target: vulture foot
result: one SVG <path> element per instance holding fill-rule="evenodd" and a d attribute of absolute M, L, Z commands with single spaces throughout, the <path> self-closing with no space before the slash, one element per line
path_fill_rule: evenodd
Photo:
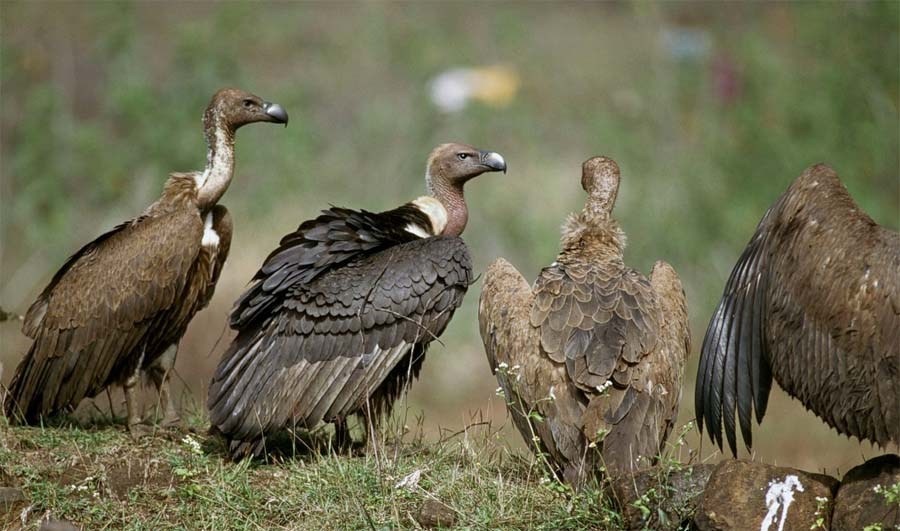
<path fill-rule="evenodd" d="M 130 436 L 133 440 L 138 441 L 144 438 L 151 436 L 155 431 L 154 427 L 146 424 L 136 423 L 128 423 L 128 431 Z"/>

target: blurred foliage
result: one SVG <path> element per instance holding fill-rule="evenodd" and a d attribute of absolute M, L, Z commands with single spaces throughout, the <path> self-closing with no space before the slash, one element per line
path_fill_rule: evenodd
<path fill-rule="evenodd" d="M 592 154 L 615 157 L 624 172 L 617 213 L 629 237 L 628 262 L 647 272 L 655 259 L 671 261 L 686 282 L 696 344 L 733 264 L 765 210 L 804 168 L 819 161 L 834 166 L 862 208 L 884 225 L 898 227 L 899 4 L 894 1 L 864 2 L 740 4 L 692 3 L 397 3 L 87 3 L 4 2 L 0 8 L 0 177 L 0 303 L 20 314 L 67 254 L 112 225 L 137 214 L 157 197 L 168 171 L 199 169 L 205 161 L 200 116 L 210 95 L 221 86 L 237 85 L 285 106 L 291 114 L 290 128 L 251 126 L 239 132 L 237 177 L 225 199 L 237 222 L 232 258 L 214 302 L 224 309 L 279 237 L 329 203 L 379 210 L 391 207 L 422 193 L 425 155 L 438 142 L 457 140 L 502 152 L 511 166 L 508 176 L 488 176 L 467 186 L 472 214 L 466 235 L 479 272 L 497 255 L 507 256 L 529 279 L 556 256 L 560 221 L 581 206 L 580 162 Z M 428 100 L 427 81 L 449 67 L 504 64 L 518 71 L 523 83 L 518 97 L 505 109 L 474 105 L 457 114 L 440 114 Z M 449 347 L 483 360 L 474 319 L 477 286 L 448 332 Z M 447 369 L 447 378 L 467 378 L 473 367 Z M 192 334 L 218 335 L 220 324 Z M 2 359 L 17 360 L 18 352 L 2 352 Z M 435 364 L 452 366 L 454 354 Z"/>

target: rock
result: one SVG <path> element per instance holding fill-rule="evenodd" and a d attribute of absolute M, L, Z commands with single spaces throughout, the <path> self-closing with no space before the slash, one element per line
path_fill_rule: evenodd
<path fill-rule="evenodd" d="M 18 502 L 27 500 L 24 493 L 21 489 L 9 487 L 0 487 L 0 506 L 8 506 Z"/>
<path fill-rule="evenodd" d="M 871 459 L 847 472 L 842 481 L 836 497 L 831 529 L 835 531 L 858 530 L 879 522 L 884 530 L 900 528 L 900 502 L 888 503 L 884 491 L 894 485 L 900 484 L 900 455 L 888 454 Z"/>
<path fill-rule="evenodd" d="M 727 460 L 718 464 L 710 477 L 700 502 L 694 522 L 700 531 L 717 531 L 753 529 L 763 531 L 808 531 L 812 529 L 829 529 L 833 497 L 839 484 L 837 480 L 829 476 L 742 460 Z"/>
<path fill-rule="evenodd" d="M 424 501 L 416 517 L 416 521 L 424 528 L 449 527 L 453 527 L 456 521 L 456 515 L 454 510 L 438 500 L 428 498 Z"/>
<path fill-rule="evenodd" d="M 715 466 L 710 464 L 686 465 L 676 470 L 664 470 L 659 467 L 643 470 L 614 480 L 611 487 L 622 514 L 624 528 L 629 530 L 650 529 L 658 530 L 667 529 L 681 529 L 693 519 L 700 497 Z"/>

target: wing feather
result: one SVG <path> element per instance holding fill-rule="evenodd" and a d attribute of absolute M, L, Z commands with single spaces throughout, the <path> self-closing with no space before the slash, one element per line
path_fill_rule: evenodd
<path fill-rule="evenodd" d="M 381 389 L 399 362 L 417 345 L 420 350 L 443 332 L 454 310 L 460 305 L 471 278 L 471 263 L 465 244 L 458 238 L 435 237 L 404 242 L 373 253 L 362 253 L 352 260 L 323 272 L 308 282 L 296 282 L 266 296 L 280 299 L 250 320 L 238 319 L 239 335 L 224 355 L 210 387 L 209 404 L 212 423 L 229 438 L 251 441 L 292 424 L 313 427 L 317 422 L 355 414 L 367 398 Z M 261 416 L 259 423 L 241 421 L 248 409 L 235 410 L 235 395 L 255 408 L 253 414 Z M 279 402 L 286 407 L 261 408 L 255 405 Z M 324 239 L 328 232 L 317 229 L 311 236 Z M 416 283 L 409 282 L 413 275 L 422 279 Z"/>
<path fill-rule="evenodd" d="M 900 441 L 900 379 L 883 375 L 900 373 L 900 342 L 885 339 L 900 329 L 900 235 L 880 227 L 860 210 L 830 167 L 819 165 L 808 168 L 769 209 L 733 269 L 702 346 L 695 405 L 701 425 L 704 421 L 713 440 L 721 446 L 720 415 L 724 407 L 726 433 L 732 453 L 736 453 L 733 418 L 729 420 L 730 392 L 735 394 L 741 430 L 748 448 L 752 441 L 750 431 L 753 408 L 759 423 L 764 416 L 773 376 L 785 390 L 839 431 L 881 444 Z M 719 386 L 725 391 L 722 401 L 716 391 Z"/>
<path fill-rule="evenodd" d="M 183 210 L 160 215 L 147 215 L 118 226 L 83 247 L 64 264 L 28 311 L 24 331 L 35 339 L 29 352 L 19 365 L 10 388 L 7 415 L 31 422 L 42 416 L 75 406 L 82 398 L 95 395 L 119 377 L 116 371 L 126 365 L 136 363 L 135 349 L 140 339 L 145 338 L 158 317 L 172 306 L 183 289 L 198 252 L 202 231 L 202 223 L 196 211 Z"/>

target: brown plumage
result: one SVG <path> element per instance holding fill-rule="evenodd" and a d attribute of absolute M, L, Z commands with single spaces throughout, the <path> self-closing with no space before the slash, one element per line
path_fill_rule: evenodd
<path fill-rule="evenodd" d="M 79 249 L 59 270 L 26 313 L 23 332 L 35 340 L 14 375 L 5 409 L 10 419 L 31 423 L 54 413 L 75 408 L 83 398 L 95 396 L 112 383 L 124 385 L 130 430 L 140 421 L 134 397 L 140 371 L 145 369 L 158 389 L 168 423 L 178 421 L 168 388 L 168 376 L 174 361 L 174 352 L 165 352 L 180 340 L 194 314 L 208 304 L 231 245 L 232 222 L 226 207 L 216 204 L 232 180 L 234 161 L 234 138 L 237 128 L 253 122 L 287 123 L 287 114 L 280 106 L 264 102 L 257 96 L 235 89 L 222 89 L 214 95 L 203 117 L 208 150 L 207 165 L 203 172 L 173 173 L 165 184 L 162 196 L 139 216 L 120 225 Z"/>
<path fill-rule="evenodd" d="M 722 448 L 722 422 L 731 451 L 736 455 L 735 410 L 746 447 L 751 447 L 751 418 L 753 409 L 760 423 L 765 413 L 772 377 L 790 394 L 839 432 L 879 444 L 900 443 L 900 234 L 881 227 L 861 211 L 831 168 L 820 164 L 808 168 L 767 211 L 733 270 L 705 335 L 697 377 L 695 407 L 700 429 L 705 424 L 712 439 Z"/>
<path fill-rule="evenodd" d="M 262 454 L 267 436 L 289 427 L 313 428 L 322 421 L 335 423 L 340 438 L 347 442 L 346 419 L 355 414 L 377 421 L 418 374 L 428 345 L 443 332 L 472 280 L 472 268 L 466 244 L 460 238 L 468 217 L 463 191 L 464 182 L 485 172 L 506 170 L 505 160 L 497 154 L 458 144 L 437 146 L 428 159 L 426 177 L 429 194 L 388 212 L 375 213 L 332 207 L 284 237 L 264 263 L 246 292 L 238 299 L 231 315 L 231 326 L 239 332 L 219 364 L 209 390 L 208 404 L 212 426 L 228 439 L 233 459 Z"/>
<path fill-rule="evenodd" d="M 589 196 L 582 213 L 570 216 L 563 228 L 562 249 L 555 262 L 542 270 L 532 290 L 516 268 L 500 258 L 487 271 L 479 307 L 480 329 L 488 359 L 504 391 L 514 422 L 530 446 L 534 439 L 567 481 L 577 485 L 604 465 L 610 474 L 625 472 L 657 456 L 674 424 L 680 397 L 684 361 L 691 348 L 684 295 L 679 278 L 670 265 L 657 261 L 649 280 L 623 263 L 625 236 L 611 215 L 619 184 L 619 169 L 613 160 L 598 156 L 583 163 L 582 185 Z"/>

